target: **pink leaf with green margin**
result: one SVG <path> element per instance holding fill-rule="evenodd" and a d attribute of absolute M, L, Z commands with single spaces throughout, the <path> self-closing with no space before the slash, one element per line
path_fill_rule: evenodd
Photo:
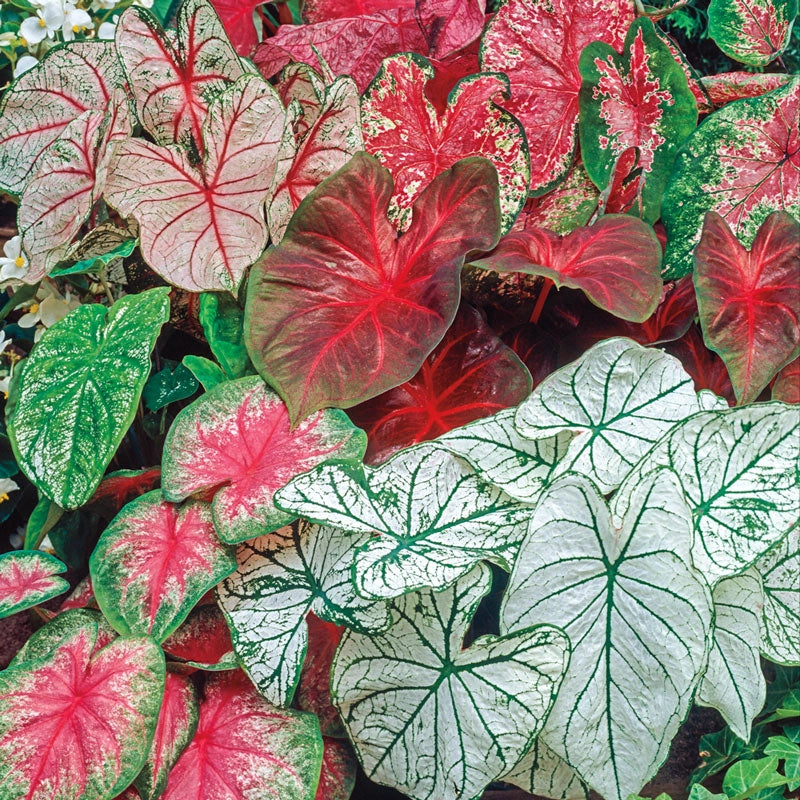
<path fill-rule="evenodd" d="M 166 653 L 193 668 L 209 671 L 218 671 L 232 669 L 238 666 L 233 649 L 230 632 L 224 617 L 215 602 L 211 604 L 199 605 L 194 608 L 185 622 L 162 643 L 162 648 Z"/>
<path fill-rule="evenodd" d="M 726 364 L 739 404 L 753 402 L 780 369 L 800 355 L 800 224 L 785 212 L 775 212 L 768 217 L 759 230 L 749 251 L 737 239 L 723 218 L 712 211 L 706 215 L 702 236 L 696 249 L 694 278 L 700 319 L 706 344 L 721 356 Z"/>
<path fill-rule="evenodd" d="M 381 393 L 411 378 L 444 334 L 456 314 L 460 293 L 460 273 L 466 253 L 474 249 L 487 250 L 496 245 L 499 225 L 497 177 L 493 166 L 484 159 L 464 159 L 436 178 L 414 203 L 411 228 L 399 238 L 386 215 L 394 187 L 389 172 L 367 154 L 357 154 L 349 164 L 314 190 L 297 210 L 280 245 L 269 251 L 254 268 L 249 279 L 245 318 L 248 351 L 256 368 L 286 401 L 293 425 L 316 410 L 330 406 L 349 407 Z"/>
<path fill-rule="evenodd" d="M 57 798 L 61 800 L 104 800 L 129 785 L 145 761 L 161 703 L 165 678 L 163 654 L 151 639 L 119 638 L 97 651 L 98 624 L 87 621 L 58 643 L 46 657 L 31 660 L 0 672 L 0 775 L 3 798 Z"/>
<path fill-rule="evenodd" d="M 171 772 L 162 800 L 207 800 L 212 797 L 232 800 L 312 800 L 318 780 L 322 756 L 322 744 L 318 723 L 313 715 L 275 708 L 261 698 L 243 673 L 237 671 L 213 676 L 206 684 L 197 732 Z"/>
<path fill-rule="evenodd" d="M 467 46 L 480 36 L 486 19 L 486 0 L 416 0 L 415 8 L 417 19 L 425 35 L 431 56 L 435 58 L 443 58 Z"/>
<path fill-rule="evenodd" d="M 355 786 L 357 771 L 357 761 L 350 743 L 345 739 L 339 739 L 323 736 L 324 749 L 320 779 L 314 800 L 348 800 Z"/>
<path fill-rule="evenodd" d="M 380 70 L 362 98 L 362 119 L 365 149 L 379 158 L 392 174 L 394 189 L 389 215 L 404 229 L 408 227 L 412 205 L 421 192 L 436 176 L 464 157 L 481 156 L 490 160 L 498 172 L 503 231 L 508 231 L 526 201 L 530 172 L 527 144 L 521 125 L 512 115 L 498 107 L 493 100 L 508 96 L 508 84 L 504 77 L 496 74 L 475 75 L 460 80 L 449 94 L 447 108 L 440 114 L 425 94 L 426 85 L 434 76 L 434 69 L 424 57 L 411 54 L 401 54 L 384 60 Z"/>
<path fill-rule="evenodd" d="M 714 106 L 720 107 L 730 102 L 741 99 L 756 97 L 779 88 L 787 84 L 790 79 L 786 74 L 774 73 L 729 72 L 703 77 L 702 83 Z"/>
<path fill-rule="evenodd" d="M 578 65 L 581 50 L 593 41 L 601 40 L 620 51 L 629 25 L 634 21 L 634 3 L 630 0 L 508 0 L 499 9 L 487 27 L 481 46 L 481 70 L 505 73 L 511 82 L 511 99 L 501 105 L 523 123 L 531 153 L 531 191 L 542 193 L 559 181 L 572 165 L 578 125 L 578 94 L 582 83 Z"/>
<path fill-rule="evenodd" d="M 224 382 L 202 396 L 178 414 L 165 441 L 162 486 L 165 497 L 176 502 L 198 492 L 219 486 L 212 503 L 214 523 L 222 541 L 233 543 L 251 539 L 288 523 L 295 517 L 274 507 L 271 495 L 294 477 L 325 461 L 360 461 L 366 446 L 364 434 L 352 424 L 344 413 L 335 409 L 320 410 L 291 428 L 287 406 L 279 397 L 266 387 L 258 375 Z"/>
<path fill-rule="evenodd" d="M 256 75 L 246 75 L 215 99 L 203 127 L 204 160 L 195 168 L 187 152 L 178 145 L 163 147 L 135 138 L 119 144 L 111 167 L 105 199 L 124 216 L 133 216 L 139 225 L 142 256 L 155 271 L 170 282 L 191 292 L 227 289 L 234 293 L 246 269 L 262 252 L 268 239 L 262 206 L 268 196 L 275 169 L 284 116 L 282 102 L 272 87 Z"/>
<path fill-rule="evenodd" d="M 259 41 L 253 18 L 255 11 L 263 0 L 211 0 L 212 4 L 229 39 L 238 54 L 242 56 L 249 56 Z"/>
<path fill-rule="evenodd" d="M 772 390 L 771 399 L 782 402 L 792 404 L 800 404 L 800 357 L 799 357 L 779 371 L 772 385 Z"/>
<path fill-rule="evenodd" d="M 57 596 L 69 590 L 69 583 L 57 575 L 66 571 L 65 565 L 55 557 L 40 551 L 17 551 L 0 554 L 0 619 Z"/>
<path fill-rule="evenodd" d="M 303 5 L 303 18 L 309 23 L 326 22 L 335 19 L 364 16 L 379 12 L 403 8 L 414 9 L 414 0 L 307 0 Z"/>
<path fill-rule="evenodd" d="M 160 642 L 180 625 L 203 594 L 235 569 L 236 565 L 232 552 L 220 543 L 215 532 L 208 504 L 197 501 L 178 507 L 163 500 L 159 491 L 153 491 L 127 504 L 103 533 L 90 559 L 90 572 L 97 603 L 112 625 L 122 634 L 149 635 Z"/>

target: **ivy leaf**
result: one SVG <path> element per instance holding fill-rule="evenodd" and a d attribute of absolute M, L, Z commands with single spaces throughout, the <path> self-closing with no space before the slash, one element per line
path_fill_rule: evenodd
<path fill-rule="evenodd" d="M 696 783 L 718 773 L 739 758 L 751 759 L 762 754 L 768 740 L 759 727 L 752 731 L 749 741 L 745 742 L 733 733 L 729 726 L 725 726 L 721 731 L 705 735 L 700 738 L 699 749 L 702 755 L 702 761 L 692 774 L 690 779 L 691 783 Z"/>
<path fill-rule="evenodd" d="M 415 800 L 451 800 L 480 797 L 487 784 L 505 774 L 530 747 L 551 707 L 569 659 L 569 644 L 562 631 L 541 624 L 506 636 L 483 636 L 464 651 L 461 644 L 477 605 L 490 588 L 490 569 L 481 563 L 444 592 L 427 591 L 398 598 L 393 605 L 394 624 L 383 634 L 372 636 L 346 631 L 332 667 L 332 694 L 368 778 L 392 786 Z"/>
<path fill-rule="evenodd" d="M 62 594 L 70 589 L 69 583 L 57 575 L 66 571 L 66 566 L 53 556 L 39 551 L 24 550 L 0 554 L 0 618 L 6 617 Z"/>
<path fill-rule="evenodd" d="M 119 299 L 110 309 L 98 304 L 80 306 L 48 330 L 28 357 L 17 368 L 6 408 L 8 430 L 17 462 L 39 491 L 64 508 L 73 509 L 83 505 L 92 495 L 126 431 L 133 420 L 140 395 L 150 369 L 150 354 L 161 327 L 169 315 L 168 288 L 157 288 Z"/>
<path fill-rule="evenodd" d="M 800 356 L 779 371 L 772 385 L 771 395 L 771 399 L 789 404 L 800 404 Z"/>
<path fill-rule="evenodd" d="M 732 101 L 761 95 L 779 88 L 787 84 L 792 79 L 785 74 L 777 73 L 754 73 L 741 71 L 724 73 L 702 77 L 702 83 L 715 107 L 720 107 Z"/>
<path fill-rule="evenodd" d="M 168 365 L 158 372 L 150 376 L 143 390 L 142 397 L 146 406 L 149 411 L 156 411 L 170 404 L 187 398 L 193 395 L 198 389 L 198 382 L 189 369 L 179 362 L 171 369 Z"/>
<path fill-rule="evenodd" d="M 775 756 L 784 761 L 784 771 L 786 775 L 788 787 L 789 791 L 795 791 L 800 785 L 800 748 L 796 743 L 785 737 L 779 736 L 774 736 L 769 738 L 769 742 L 765 749 L 765 755 Z"/>
<path fill-rule="evenodd" d="M 774 547 L 755 563 L 762 576 L 764 588 L 763 626 L 761 648 L 765 656 L 776 663 L 800 665 L 800 587 L 800 531 L 796 527 Z"/>
<path fill-rule="evenodd" d="M 224 671 L 239 667 L 234 652 L 229 628 L 222 613 L 215 602 L 208 604 L 201 604 L 195 607 L 184 622 L 163 642 L 162 647 L 167 654 L 185 664 L 188 668 L 206 671 Z"/>
<path fill-rule="evenodd" d="M 724 777 L 722 786 L 723 790 L 728 797 L 743 797 L 759 800 L 759 793 L 766 789 L 783 786 L 787 783 L 786 777 L 777 772 L 778 758 L 774 756 L 768 756 L 764 758 L 749 760 L 742 760 L 735 763 L 728 769 Z"/>
<path fill-rule="evenodd" d="M 575 771 L 560 758 L 538 737 L 526 755 L 511 772 L 501 778 L 502 781 L 518 786 L 526 792 L 555 800 L 588 800 L 589 796 L 587 789 Z"/>
<path fill-rule="evenodd" d="M 701 573 L 691 566 L 692 517 L 675 476 L 665 469 L 648 474 L 631 489 L 620 527 L 611 522 L 617 499 L 610 510 L 595 486 L 584 475 L 567 474 L 546 489 L 534 511 L 501 607 L 501 631 L 523 630 L 534 621 L 562 626 L 573 645 L 572 659 L 558 697 L 542 732 L 542 741 L 577 770 L 582 779 L 608 800 L 622 800 L 641 789 L 667 757 L 671 740 L 685 717 L 707 661 L 712 618 L 712 597 Z"/>

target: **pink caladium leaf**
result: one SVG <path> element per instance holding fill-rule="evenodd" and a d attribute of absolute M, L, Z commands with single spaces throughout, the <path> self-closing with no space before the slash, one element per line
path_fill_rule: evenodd
<path fill-rule="evenodd" d="M 397 218 L 401 229 L 407 228 L 413 203 L 434 177 L 463 158 L 480 155 L 492 162 L 499 175 L 502 232 L 509 230 L 525 202 L 530 175 L 530 165 L 527 144 L 521 125 L 513 116 L 496 105 L 494 101 L 508 95 L 508 84 L 503 76 L 495 74 L 478 74 L 462 79 L 449 94 L 447 108 L 440 114 L 425 94 L 426 83 L 434 77 L 434 70 L 425 58 L 412 54 L 401 54 L 385 60 L 362 100 L 362 119 L 365 149 L 379 158 L 392 174 L 395 186 L 389 216 Z"/>
<path fill-rule="evenodd" d="M 683 367 L 692 378 L 696 392 L 706 389 L 723 398 L 732 406 L 736 403 L 733 388 L 725 364 L 719 356 L 705 346 L 702 334 L 698 325 L 692 325 L 683 337 L 667 344 L 666 351 L 679 359 Z"/>
<path fill-rule="evenodd" d="M 637 216 L 642 216 L 642 210 L 643 168 L 639 165 L 640 159 L 640 151 L 638 147 L 632 146 L 622 151 L 612 166 L 610 180 L 601 194 L 597 213 L 604 214 L 624 213 L 634 209 Z"/>
<path fill-rule="evenodd" d="M 423 441 L 431 440 L 452 429 L 519 403 L 531 392 L 531 376 L 519 359 L 494 333 L 477 310 L 463 303 L 454 321 L 442 340 L 423 363 L 419 372 L 409 381 L 349 410 L 350 418 L 367 432 L 369 442 L 365 462 L 372 464 L 383 462 L 398 450 Z"/>
<path fill-rule="evenodd" d="M 320 778 L 314 800 L 349 800 L 355 786 L 357 771 L 357 761 L 351 745 L 347 740 L 323 736 L 323 757 Z"/>
<path fill-rule="evenodd" d="M 465 47 L 478 38 L 482 32 L 486 19 L 486 0 L 417 0 L 415 5 L 417 19 L 425 35 L 430 54 L 434 58 L 441 59 Z"/>
<path fill-rule="evenodd" d="M 322 742 L 316 718 L 306 713 L 276 708 L 262 699 L 243 673 L 236 671 L 213 676 L 206 682 L 200 706 L 200 718 L 195 736 L 170 773 L 163 800 L 182 800 L 224 797 L 228 800 L 250 800 L 254 798 L 312 798 L 320 772 L 322 756 Z"/>
<path fill-rule="evenodd" d="M 572 165 L 578 125 L 578 94 L 582 84 L 578 64 L 581 49 L 597 39 L 620 51 L 629 25 L 634 21 L 634 4 L 631 0 L 519 0 L 507 0 L 491 20 L 484 35 L 481 50 L 481 66 L 483 70 L 507 74 L 511 85 L 511 98 L 502 106 L 516 116 L 524 126 L 531 154 L 531 191 L 542 193 L 557 183 Z"/>
<path fill-rule="evenodd" d="M 268 196 L 274 173 L 284 120 L 284 108 L 275 90 L 257 75 L 246 75 L 214 100 L 202 131 L 205 155 L 199 166 L 192 165 L 188 153 L 180 145 L 162 146 L 132 138 L 118 145 L 106 188 L 106 200 L 123 215 L 134 217 L 140 227 L 140 244 L 143 257 L 154 270 L 171 283 L 193 292 L 225 289 L 235 292 L 246 269 L 262 252 L 268 239 L 262 206 Z"/>
<path fill-rule="evenodd" d="M 58 575 L 66 571 L 66 566 L 55 557 L 40 551 L 18 551 L 0 554 L 0 618 L 6 617 L 57 596 L 69 590 L 69 583 Z"/>
<path fill-rule="evenodd" d="M 253 18 L 254 11 L 260 6 L 263 0 L 210 0 L 230 41 L 238 54 L 242 56 L 249 56 L 252 51 L 258 43 L 258 37 Z"/>
<path fill-rule="evenodd" d="M 771 395 L 770 399 L 792 404 L 800 404 L 800 356 L 779 371 L 772 385 Z"/>
<path fill-rule="evenodd" d="M 219 671 L 232 669 L 238 666 L 233 650 L 230 631 L 223 615 L 214 601 L 210 604 L 197 605 L 183 624 L 162 643 L 165 653 L 192 668 L 208 671 Z"/>
<path fill-rule="evenodd" d="M 178 507 L 163 500 L 160 492 L 154 491 L 130 502 L 115 518 L 102 535 L 90 559 L 90 573 L 97 602 L 109 621 L 121 634 L 150 635 L 160 642 L 180 625 L 203 594 L 235 569 L 234 554 L 219 542 L 212 523 L 210 506 L 197 500 Z"/>
<path fill-rule="evenodd" d="M 343 412 L 335 409 L 319 410 L 292 428 L 287 407 L 278 395 L 267 388 L 259 375 L 222 383 L 203 395 L 178 414 L 165 442 L 162 481 L 162 490 L 168 499 L 178 501 L 198 492 L 218 487 L 212 505 L 214 522 L 221 540 L 233 543 L 253 538 L 290 522 L 295 517 L 276 508 L 272 499 L 273 493 L 295 476 L 327 460 L 359 462 L 367 445 L 363 432 L 354 426 Z"/>
<path fill-rule="evenodd" d="M 248 351 L 257 370 L 286 402 L 293 425 L 318 409 L 330 406 L 348 408 L 412 378 L 454 319 L 460 296 L 460 274 L 466 252 L 491 249 L 497 242 L 499 223 L 498 185 L 495 168 L 485 159 L 464 159 L 437 177 L 414 203 L 411 227 L 400 239 L 386 216 L 394 187 L 389 172 L 367 154 L 357 154 L 348 165 L 324 182 L 305 199 L 294 216 L 280 245 L 269 251 L 255 267 L 249 279 L 245 315 Z"/>
<path fill-rule="evenodd" d="M 739 403 L 753 402 L 781 368 L 800 355 L 800 223 L 784 212 L 773 212 L 761 226 L 749 251 L 737 239 L 723 218 L 714 212 L 706 214 L 702 235 L 695 251 L 694 283 L 696 288 L 700 322 L 707 345 L 721 356 L 726 365 Z"/>
<path fill-rule="evenodd" d="M 26 661 L 0 673 L 0 759 L 4 797 L 34 798 L 55 797 L 65 800 L 100 800 L 111 797 L 130 784 L 144 764 L 157 719 L 164 689 L 165 671 L 163 654 L 150 638 L 119 638 L 97 651 L 98 626 L 88 618 L 41 657 Z M 60 614 L 47 628 L 66 616 Z M 69 614 L 87 614 L 78 610 Z"/>
<path fill-rule="evenodd" d="M 715 107 L 720 107 L 730 102 L 741 99 L 756 97 L 784 86 L 789 82 L 790 77 L 785 74 L 777 73 L 753 73 L 741 71 L 737 72 L 722 73 L 702 78 L 702 83 Z"/>
<path fill-rule="evenodd" d="M 402 8 L 413 9 L 415 5 L 414 0 L 307 0 L 303 4 L 303 18 L 309 23 L 316 23 L 349 17 L 356 17 L 368 15 L 378 12 L 389 11 Z"/>
<path fill-rule="evenodd" d="M 293 700 L 294 704 L 301 710 L 313 713 L 317 716 L 323 736 L 342 736 L 344 731 L 339 715 L 332 703 L 330 692 L 330 672 L 335 652 L 342 638 L 345 627 L 318 618 L 312 611 L 305 616 L 308 633 L 308 643 L 300 677 Z"/>

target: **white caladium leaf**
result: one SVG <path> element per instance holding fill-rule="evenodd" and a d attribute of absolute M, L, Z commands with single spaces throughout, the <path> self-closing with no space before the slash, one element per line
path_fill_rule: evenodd
<path fill-rule="evenodd" d="M 578 771 L 583 780 L 608 800 L 622 800 L 641 789 L 667 757 L 671 741 L 688 710 L 707 662 L 712 620 L 712 595 L 702 575 L 691 566 L 692 518 L 676 477 L 664 469 L 645 476 L 631 491 L 622 525 L 614 527 L 611 511 L 596 487 L 584 475 L 566 474 L 545 490 L 531 519 L 529 533 L 522 544 L 501 609 L 501 631 L 521 630 L 535 622 L 562 626 L 572 642 L 572 660 L 558 697 L 541 735 L 543 742 Z"/>
<path fill-rule="evenodd" d="M 626 338 L 612 338 L 598 343 L 575 361 L 548 376 L 520 406 L 515 417 L 516 428 L 522 436 L 536 440 L 549 438 L 566 431 L 576 434 L 568 446 L 566 454 L 555 467 L 552 478 L 572 470 L 587 476 L 606 494 L 616 488 L 639 460 L 672 426 L 701 409 L 691 380 L 677 359 L 660 351 L 644 347 Z"/>
<path fill-rule="evenodd" d="M 66 571 L 66 567 L 60 560 L 44 552 L 24 550 L 0 554 L 0 619 L 69 591 L 69 583 L 58 575 Z"/>
<path fill-rule="evenodd" d="M 368 598 L 391 598 L 423 587 L 444 588 L 485 558 L 509 568 L 524 531 L 531 510 L 480 479 L 469 466 L 434 444 L 423 444 L 402 451 L 377 468 L 338 464 L 323 465 L 294 479 L 275 494 L 275 504 L 314 521 L 354 531 L 379 535 L 370 537 L 356 552 L 354 577 L 358 593 Z"/>
<path fill-rule="evenodd" d="M 305 619 L 309 611 L 325 620 L 363 631 L 381 630 L 391 622 L 385 603 L 365 600 L 356 596 L 352 581 L 353 551 L 365 536 L 300 521 L 239 546 L 237 553 L 238 569 L 217 588 L 217 599 L 228 621 L 236 654 L 243 667 L 264 697 L 275 705 L 287 705 L 291 700 L 298 682 L 308 642 L 308 632 Z"/>
<path fill-rule="evenodd" d="M 538 738 L 531 749 L 513 770 L 500 779 L 519 787 L 532 794 L 556 800 L 588 800 L 588 791 L 576 772 Z"/>
<path fill-rule="evenodd" d="M 719 581 L 713 592 L 715 616 L 712 646 L 707 670 L 700 684 L 696 700 L 699 704 L 716 708 L 736 735 L 745 741 L 749 740 L 753 718 L 762 710 L 766 697 L 766 685 L 760 662 L 761 618 L 764 596 L 760 577 L 757 571 L 751 569 L 746 573 Z"/>
<path fill-rule="evenodd" d="M 394 624 L 383 634 L 372 636 L 346 631 L 332 665 L 332 695 L 361 763 L 370 779 L 393 786 L 415 800 L 473 800 L 480 797 L 487 784 L 508 772 L 532 744 L 554 700 L 569 659 L 569 643 L 562 631 L 542 624 L 504 636 L 482 636 L 464 651 L 461 644 L 477 605 L 490 587 L 490 569 L 481 563 L 445 591 L 410 594 L 396 600 L 393 605 Z"/>

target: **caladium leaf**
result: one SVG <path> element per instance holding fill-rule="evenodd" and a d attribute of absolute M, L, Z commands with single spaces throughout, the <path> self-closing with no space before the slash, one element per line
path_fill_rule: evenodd
<path fill-rule="evenodd" d="M 98 304 L 82 305 L 46 331 L 37 346 L 16 371 L 6 410 L 8 430 L 18 464 L 42 493 L 64 508 L 75 509 L 90 499 L 135 414 L 139 397 L 150 370 L 150 354 L 161 327 L 169 315 L 168 289 L 157 288 L 119 299 L 110 309 Z"/>
<path fill-rule="evenodd" d="M 529 200 L 515 224 L 513 230 L 524 229 L 528 227 L 545 228 L 560 235 L 568 234 L 574 229 L 588 224 L 598 205 L 599 193 L 596 187 L 589 177 L 579 157 L 560 183 L 554 188 L 543 195 Z"/>
<path fill-rule="evenodd" d="M 200 297 L 198 317 L 210 348 L 228 378 L 239 378 L 253 372 L 244 342 L 243 323 L 243 310 L 235 299 L 227 293 L 203 292 Z"/>
<path fill-rule="evenodd" d="M 730 102 L 745 98 L 756 97 L 784 86 L 792 79 L 785 74 L 775 73 L 731 72 L 702 77 L 703 85 L 715 107 L 720 107 Z"/>
<path fill-rule="evenodd" d="M 69 610 L 89 607 L 97 609 L 90 577 L 88 575 L 82 579 L 64 601 L 60 604 L 58 613 L 62 613 Z"/>
<path fill-rule="evenodd" d="M 775 662 L 790 665 L 800 665 L 800 577 L 800 530 L 796 527 L 764 556 L 756 562 L 756 567 L 762 575 L 764 592 L 763 624 L 761 650 L 766 657 Z"/>
<path fill-rule="evenodd" d="M 308 645 L 300 677 L 293 700 L 295 706 L 301 710 L 313 712 L 318 718 L 323 736 L 345 736 L 338 713 L 332 703 L 330 692 L 330 676 L 332 661 L 345 629 L 345 627 L 320 619 L 312 612 L 305 617 L 308 630 Z"/>
<path fill-rule="evenodd" d="M 142 396 L 146 409 L 152 412 L 157 411 L 173 403 L 190 397 L 196 393 L 199 383 L 189 369 L 179 362 L 172 367 L 168 365 L 150 376 L 143 390 Z"/>
<path fill-rule="evenodd" d="M 545 490 L 533 515 L 501 607 L 501 632 L 524 629 L 534 621 L 563 627 L 573 646 L 572 658 L 561 689 L 540 737 L 545 744 L 577 770 L 583 780 L 608 800 L 622 800 L 641 789 L 666 758 L 671 740 L 688 711 L 695 689 L 706 667 L 712 618 L 712 597 L 702 574 L 691 566 L 692 516 L 675 476 L 665 469 L 645 475 L 628 495 L 626 513 L 620 525 L 614 525 L 611 510 L 593 483 L 580 474 L 565 475 Z"/>
<path fill-rule="evenodd" d="M 668 233 L 664 269 L 666 278 L 674 278 L 692 272 L 692 253 L 699 239 L 706 212 L 715 211 L 724 217 L 740 242 L 749 248 L 760 226 L 772 211 L 784 210 L 795 216 L 800 216 L 800 96 L 800 77 L 794 77 L 786 86 L 764 95 L 730 103 L 709 116 L 686 141 L 679 152 L 664 196 L 662 217 Z"/>
<path fill-rule="evenodd" d="M 275 508 L 273 493 L 295 476 L 324 461 L 360 461 L 366 446 L 364 433 L 353 425 L 343 412 L 333 408 L 318 411 L 291 429 L 287 408 L 282 400 L 265 386 L 259 375 L 220 384 L 178 413 L 165 442 L 162 479 L 162 489 L 167 499 L 177 502 L 195 493 L 217 487 L 212 506 L 215 525 L 221 540 L 232 543 L 243 541 L 290 522 L 294 516 Z"/>
<path fill-rule="evenodd" d="M 293 122 L 294 132 L 301 138 L 314 123 L 321 110 L 326 88 L 324 79 L 320 73 L 307 64 L 292 62 L 282 70 L 275 86 L 284 104 L 288 108 L 296 101 L 302 112 Z"/>
<path fill-rule="evenodd" d="M 576 772 L 538 738 L 530 750 L 511 772 L 501 778 L 505 782 L 515 785 L 530 793 L 555 800 L 588 800 L 588 791 Z"/>
<path fill-rule="evenodd" d="M 449 94 L 446 110 L 439 112 L 425 94 L 426 83 L 434 77 L 434 69 L 424 57 L 406 52 L 386 59 L 362 99 L 362 119 L 365 149 L 379 158 L 392 174 L 394 185 L 390 216 L 397 219 L 401 228 L 406 229 L 414 201 L 435 176 L 461 159 L 471 156 L 481 156 L 490 160 L 498 172 L 500 191 L 501 228 L 504 233 L 510 229 L 526 200 L 530 174 L 528 150 L 524 132 L 520 124 L 511 114 L 497 106 L 494 100 L 510 96 L 507 78 L 497 74 L 472 75 L 459 81 Z"/>
<path fill-rule="evenodd" d="M 445 591 L 413 594 L 398 598 L 393 605 L 394 624 L 383 635 L 371 636 L 346 631 L 332 667 L 332 693 L 362 766 L 373 781 L 391 785 L 415 800 L 473 800 L 480 797 L 487 784 L 503 775 L 521 758 L 537 735 L 556 694 L 569 658 L 569 642 L 561 631 L 549 626 L 534 626 L 507 636 L 483 636 L 464 651 L 461 644 L 477 605 L 490 588 L 490 569 L 481 563 Z"/>
<path fill-rule="evenodd" d="M 168 281 L 190 291 L 227 289 L 235 293 L 244 272 L 263 250 L 268 240 L 262 205 L 267 198 L 274 173 L 285 112 L 276 90 L 256 75 L 246 75 L 214 99 L 202 128 L 203 161 L 195 168 L 186 150 L 179 145 L 159 146 L 140 139 L 129 139 L 117 147 L 105 193 L 107 201 L 124 216 L 133 216 L 139 225 L 141 253 L 149 265 Z"/>
<path fill-rule="evenodd" d="M 160 491 L 154 491 L 128 503 L 102 534 L 90 558 L 90 573 L 97 602 L 108 620 L 121 634 L 149 635 L 160 642 L 178 627 L 204 593 L 236 569 L 232 551 L 220 543 L 215 532 L 208 504 L 197 501 L 178 507 L 164 501 Z"/>
<path fill-rule="evenodd" d="M 164 688 L 164 658 L 152 639 L 119 638 L 95 652 L 98 624 L 87 621 L 62 640 L 47 656 L 27 661 L 0 674 L 0 796 L 5 798 L 57 796 L 66 800 L 99 800 L 113 796 L 132 781 L 143 765 L 155 727 Z"/>
<path fill-rule="evenodd" d="M 305 618 L 310 610 L 323 619 L 367 631 L 384 629 L 390 621 L 385 604 L 365 600 L 356 596 L 351 577 L 354 548 L 363 542 L 365 537 L 301 521 L 241 545 L 237 551 L 238 570 L 217 588 L 218 601 L 228 621 L 236 654 L 251 679 L 264 697 L 276 705 L 287 705 L 291 700 L 299 679 L 308 640 Z"/>
<path fill-rule="evenodd" d="M 486 19 L 486 0 L 417 0 L 415 4 L 416 17 L 425 35 L 430 55 L 435 58 L 442 59 L 469 45 L 481 35 Z"/>
<path fill-rule="evenodd" d="M 69 590 L 69 583 L 58 575 L 66 571 L 66 566 L 54 556 L 38 551 L 29 551 L 25 550 L 0 554 L 0 618 L 6 617 L 57 596 Z"/>
<path fill-rule="evenodd" d="M 349 407 L 411 379 L 456 315 L 460 293 L 460 273 L 465 254 L 472 249 L 490 249 L 496 244 L 499 224 L 496 172 L 485 159 L 464 159 L 437 177 L 414 203 L 412 227 L 399 240 L 386 214 L 393 188 L 389 172 L 368 155 L 358 154 L 341 170 L 318 186 L 301 204 L 279 246 L 270 250 L 254 268 L 249 278 L 245 316 L 248 349 L 255 367 L 286 401 L 292 423 L 326 406 Z"/>
<path fill-rule="evenodd" d="M 778 371 L 800 354 L 800 322 L 797 317 L 800 306 L 800 224 L 786 212 L 775 212 L 769 215 L 759 230 L 749 251 L 737 239 L 724 219 L 713 211 L 706 215 L 702 234 L 695 251 L 694 283 L 696 288 L 700 321 L 707 345 L 721 356 L 726 365 L 739 404 L 753 402 Z"/>
<path fill-rule="evenodd" d="M 794 404 L 800 404 L 800 356 L 779 371 L 772 386 L 772 390 L 771 398 L 774 400 Z"/>
<path fill-rule="evenodd" d="M 725 54 L 738 61 L 752 66 L 763 67 L 775 60 L 788 44 L 793 24 L 798 12 L 797 0 L 755 0 L 751 3 L 744 0 L 712 0 L 708 8 L 708 34 Z"/>
<path fill-rule="evenodd" d="M 697 106 L 682 69 L 647 17 L 640 17 L 628 30 L 621 56 L 615 48 L 604 42 L 595 42 L 585 48 L 580 56 L 580 71 L 583 79 L 579 97 L 581 154 L 587 171 L 597 186 L 603 188 L 610 182 L 617 157 L 630 147 L 639 148 L 639 167 L 643 170 L 642 212 L 643 218 L 653 223 L 659 217 L 662 195 L 680 144 L 694 130 L 697 120 Z"/>
<path fill-rule="evenodd" d="M 259 41 L 253 17 L 255 11 L 261 3 L 257 0 L 212 0 L 212 4 L 220 19 L 221 24 L 228 38 L 238 54 L 242 56 L 249 56 Z"/>
<path fill-rule="evenodd" d="M 321 773 L 315 800 L 348 800 L 355 786 L 357 770 L 357 762 L 350 745 L 347 741 L 323 736 L 323 743 L 324 747 Z"/>
<path fill-rule="evenodd" d="M 238 664 L 234 652 L 229 628 L 221 611 L 215 602 L 210 604 L 202 604 L 195 607 L 182 625 L 163 641 L 162 647 L 167 654 L 192 668 L 207 671 L 221 671 L 237 668 Z"/>
<path fill-rule="evenodd" d="M 130 501 L 159 486 L 161 473 L 160 467 L 154 467 L 143 470 L 121 470 L 109 473 L 102 479 L 97 489 L 90 500 L 91 505 L 109 519 L 116 515 L 119 510 Z"/>
<path fill-rule="evenodd" d="M 684 368 L 692 378 L 696 391 L 708 390 L 726 401 L 729 406 L 734 406 L 735 398 L 729 375 L 722 359 L 715 353 L 706 347 L 699 325 L 693 323 L 681 338 L 668 344 L 667 351 L 672 355 L 679 359 Z"/>
<path fill-rule="evenodd" d="M 413 9 L 415 5 L 414 0 L 346 0 L 308 0 L 302 5 L 303 18 L 309 23 L 316 23 L 349 17 L 353 17 L 369 15 L 375 12 L 379 12 L 397 8 Z"/>
<path fill-rule="evenodd" d="M 50 277 L 60 277 L 68 275 L 97 274 L 105 270 L 110 271 L 124 258 L 132 254 L 137 244 L 136 238 L 130 238 L 130 232 L 119 228 L 112 223 L 102 223 L 84 238 L 70 247 L 61 263 L 50 271 Z"/>

